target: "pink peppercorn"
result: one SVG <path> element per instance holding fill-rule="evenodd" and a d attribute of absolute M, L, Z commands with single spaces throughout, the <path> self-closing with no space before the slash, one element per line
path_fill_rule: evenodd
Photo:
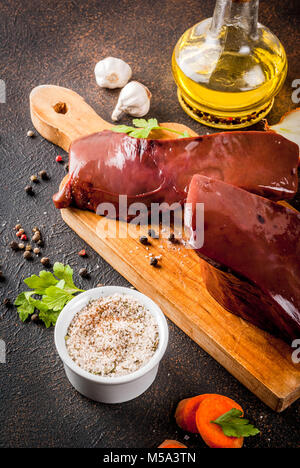
<path fill-rule="evenodd" d="M 56 158 L 56 162 L 62 162 L 63 160 L 61 155 L 58 155 Z"/>
<path fill-rule="evenodd" d="M 24 233 L 22 236 L 21 234 L 21 240 L 26 241 L 27 241 L 27 237 Z"/>

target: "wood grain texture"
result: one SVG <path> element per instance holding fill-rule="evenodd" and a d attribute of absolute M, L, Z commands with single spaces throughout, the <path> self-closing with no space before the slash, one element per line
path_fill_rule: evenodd
<path fill-rule="evenodd" d="M 93 213 L 72 208 L 60 210 L 64 221 L 83 239 L 111 265 L 139 290 L 157 302 L 168 317 L 248 388 L 271 408 L 279 412 L 283 410 L 300 397 L 300 366 L 292 363 L 290 347 L 282 341 L 275 338 L 222 308 L 207 291 L 205 280 L 205 270 L 208 266 L 193 250 L 185 248 L 184 244 L 172 244 L 166 239 L 151 240 L 151 246 L 142 246 L 138 240 L 141 233 L 136 232 L 132 225 L 103 218 Z M 67 89 L 49 86 L 33 89 L 30 100 L 33 123 L 42 136 L 67 149 L 71 141 L 79 137 L 111 126 L 96 114 L 79 95 Z M 149 252 L 155 256 L 162 255 L 159 268 L 153 268 L 149 262 Z M 65 104 L 66 113 L 56 113 L 54 107 L 57 102 Z M 169 132 L 159 131 L 155 137 L 170 137 Z M 167 124 L 181 130 L 188 127 L 174 124 Z M 144 235 L 148 230 L 148 226 L 144 226 Z M 189 129 L 190 134 L 196 133 Z"/>
<path fill-rule="evenodd" d="M 32 123 L 41 135 L 48 140 L 67 151 L 69 150 L 71 142 L 78 138 L 107 129 L 111 129 L 114 125 L 101 118 L 84 100 L 80 95 L 73 91 L 63 87 L 51 85 L 42 85 L 34 88 L 30 94 L 30 110 Z M 174 133 L 163 130 L 155 130 L 149 135 L 153 138 L 167 139 L 168 138 L 179 138 Z M 183 132 L 187 129 L 192 137 L 197 135 L 194 131 L 182 124 L 164 123 L 170 128 L 174 128 L 179 131 Z"/>
<path fill-rule="evenodd" d="M 126 239 L 111 237 L 115 234 L 116 222 L 112 220 L 106 220 L 92 213 L 72 208 L 62 210 L 62 217 L 69 226 L 124 277 L 140 291 L 155 300 L 169 318 L 257 396 L 275 411 L 282 411 L 300 396 L 300 372 L 299 365 L 293 365 L 291 358 L 291 348 L 282 341 L 261 330 L 223 309 L 208 292 L 205 285 L 203 269 L 206 265 L 193 250 L 187 249 L 182 246 L 175 246 L 165 239 L 151 240 L 151 246 L 148 250 L 140 244 L 133 231 Z M 162 255 L 161 268 L 153 268 L 149 263 L 149 251 L 155 256 Z M 117 229 L 121 232 L 130 227 L 122 222 L 117 222 Z M 107 237 L 102 237 L 105 230 Z M 147 233 L 146 226 L 143 233 Z"/>

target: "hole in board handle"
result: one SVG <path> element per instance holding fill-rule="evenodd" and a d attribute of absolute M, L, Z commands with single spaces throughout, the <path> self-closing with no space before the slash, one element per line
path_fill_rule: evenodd
<path fill-rule="evenodd" d="M 59 103 L 56 103 L 53 107 L 56 113 L 62 114 L 66 114 L 68 110 L 66 103 L 62 102 L 57 102 Z"/>

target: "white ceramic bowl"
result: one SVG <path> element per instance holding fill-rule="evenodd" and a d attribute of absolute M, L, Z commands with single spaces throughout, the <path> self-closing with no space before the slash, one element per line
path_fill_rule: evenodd
<path fill-rule="evenodd" d="M 106 286 L 92 289 L 78 295 L 68 303 L 59 315 L 55 328 L 55 344 L 59 355 L 63 362 L 67 377 L 76 390 L 85 396 L 93 400 L 105 403 L 119 403 L 131 400 L 142 394 L 153 382 L 156 376 L 160 362 L 166 350 L 168 342 L 168 328 L 166 319 L 160 308 L 148 297 L 134 290 L 128 288 L 115 286 Z M 114 377 L 103 377 L 91 374 L 80 367 L 72 360 L 67 351 L 65 338 L 69 325 L 75 314 L 81 310 L 90 301 L 105 296 L 109 296 L 115 294 L 130 295 L 143 305 L 153 314 L 157 321 L 159 330 L 159 345 L 155 353 L 145 366 L 130 374 L 124 376 Z"/>

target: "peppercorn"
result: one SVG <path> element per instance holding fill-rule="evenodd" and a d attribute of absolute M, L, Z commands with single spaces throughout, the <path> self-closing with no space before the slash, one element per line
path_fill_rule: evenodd
<path fill-rule="evenodd" d="M 48 257 L 44 257 L 39 261 L 45 266 L 49 266 L 50 264 L 50 259 Z"/>
<path fill-rule="evenodd" d="M 86 256 L 87 255 L 85 249 L 82 249 L 82 250 L 78 252 L 78 255 L 82 257 Z"/>
<path fill-rule="evenodd" d="M 148 245 L 149 242 L 147 236 L 142 236 L 139 238 L 139 242 L 144 245 Z"/>
<path fill-rule="evenodd" d="M 32 238 L 32 240 L 35 244 L 36 243 L 41 239 L 41 235 L 39 231 L 36 231 Z"/>
<path fill-rule="evenodd" d="M 27 137 L 33 137 L 34 136 L 34 132 L 31 130 L 30 129 L 27 133 Z"/>
<path fill-rule="evenodd" d="M 17 251 L 19 248 L 18 243 L 16 241 L 12 241 L 10 244 L 10 248 L 15 251 Z"/>
<path fill-rule="evenodd" d="M 26 234 L 22 234 L 21 236 L 21 240 L 26 241 L 27 241 L 27 238 Z"/>
<path fill-rule="evenodd" d="M 62 157 L 63 156 L 59 155 L 57 156 L 56 157 L 56 162 L 62 163 L 63 161 Z"/>
<path fill-rule="evenodd" d="M 15 227 L 15 230 L 18 231 L 21 229 L 21 224 L 17 224 Z"/>
<path fill-rule="evenodd" d="M 31 182 L 36 183 L 40 182 L 39 181 L 37 176 L 35 175 L 31 175 L 30 178 Z"/>
<path fill-rule="evenodd" d="M 38 246 L 40 247 L 44 247 L 44 241 L 43 240 L 39 240 L 37 243 Z"/>
<path fill-rule="evenodd" d="M 32 248 L 30 244 L 28 244 L 25 249 L 25 250 L 30 252 L 31 250 L 32 252 Z"/>
<path fill-rule="evenodd" d="M 39 172 L 39 176 L 42 178 L 40 179 L 47 180 L 49 179 L 49 177 L 46 171 L 44 170 L 43 170 Z"/>
<path fill-rule="evenodd" d="M 33 254 L 39 255 L 40 253 L 40 249 L 36 247 L 37 248 L 34 248 L 33 252 L 35 253 Z"/>
<path fill-rule="evenodd" d="M 168 238 L 168 239 L 171 243 L 175 243 L 176 241 L 176 239 L 174 233 L 171 233 Z"/>
<path fill-rule="evenodd" d="M 154 229 L 149 229 L 148 232 L 148 236 L 152 238 L 157 238 L 158 236 L 157 237 L 156 233 Z"/>
<path fill-rule="evenodd" d="M 24 259 L 29 260 L 33 259 L 32 258 L 31 252 L 29 251 L 25 251 L 23 255 Z"/>
<path fill-rule="evenodd" d="M 34 194 L 34 191 L 32 187 L 33 186 L 27 185 L 25 188 L 26 193 L 31 196 L 35 195 Z"/>
<path fill-rule="evenodd" d="M 11 302 L 9 298 L 5 298 L 3 302 L 3 305 L 8 308 L 11 307 Z"/>
<path fill-rule="evenodd" d="M 158 259 L 155 257 L 151 257 L 150 261 L 150 265 L 153 266 L 157 266 L 158 262 Z"/>
<path fill-rule="evenodd" d="M 19 242 L 18 247 L 20 250 L 24 250 L 25 246 L 24 243 L 20 243 Z"/>
<path fill-rule="evenodd" d="M 25 233 L 24 228 L 23 230 L 22 228 L 18 230 L 17 235 L 19 237 L 23 234 Z"/>
<path fill-rule="evenodd" d="M 88 272 L 87 268 L 81 268 L 79 271 L 79 275 L 85 278 L 88 276 Z"/>
<path fill-rule="evenodd" d="M 31 321 L 33 322 L 37 322 L 39 319 L 39 315 L 36 313 L 35 313 L 31 315 Z"/>

